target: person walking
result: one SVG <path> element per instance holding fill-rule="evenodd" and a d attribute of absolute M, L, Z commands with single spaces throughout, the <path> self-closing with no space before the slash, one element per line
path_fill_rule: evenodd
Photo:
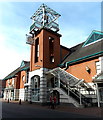
<path fill-rule="evenodd" d="M 56 104 L 57 100 L 55 95 L 53 99 L 54 101 L 54 108 L 56 108 Z"/>
<path fill-rule="evenodd" d="M 52 96 L 50 96 L 49 100 L 50 98 L 50 102 L 49 107 L 52 108 Z"/>

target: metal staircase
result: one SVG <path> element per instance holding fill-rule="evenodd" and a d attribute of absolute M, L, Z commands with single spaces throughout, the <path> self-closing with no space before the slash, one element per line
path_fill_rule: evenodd
<path fill-rule="evenodd" d="M 71 102 L 72 103 L 77 107 L 82 106 L 86 106 L 84 107 L 91 106 L 92 106 L 92 100 L 91 96 L 89 96 L 87 97 L 86 95 L 82 94 L 83 93 L 79 90 L 84 89 L 88 94 L 88 88 L 93 90 L 89 84 L 84 82 L 83 78 L 82 80 L 80 80 L 71 74 L 62 69 L 58 67 L 59 68 L 56 68 L 47 72 L 47 73 L 45 74 L 50 75 L 50 74 L 56 77 L 57 79 L 58 77 L 58 87 L 56 84 L 56 88 L 55 86 L 52 90 L 56 90 L 60 93 L 61 97 L 60 98 L 63 103 L 62 98 L 65 99 L 63 100 L 69 103 Z"/>
<path fill-rule="evenodd" d="M 80 103 L 79 102 L 74 99 L 76 98 L 72 98 L 74 97 L 68 95 L 64 90 L 58 87 L 54 88 L 51 90 L 55 90 L 59 92 L 60 96 L 60 103 L 65 103 L 72 104 L 76 107 L 80 107 Z"/>
<path fill-rule="evenodd" d="M 64 92 L 65 90 L 65 92 L 68 96 L 73 98 L 73 100 L 74 98 L 76 102 L 81 106 L 81 105 L 86 107 L 87 106 L 91 106 L 92 104 L 92 98 L 87 97 L 84 95 L 80 93 L 81 92 L 77 90 L 70 87 L 66 87 L 66 86 L 67 85 L 63 84 L 62 80 L 60 83 L 60 87 Z M 72 102 L 72 101 L 71 100 L 71 102 Z"/>

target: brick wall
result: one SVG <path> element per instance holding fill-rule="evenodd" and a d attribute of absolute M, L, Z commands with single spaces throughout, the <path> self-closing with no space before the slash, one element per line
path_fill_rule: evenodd
<path fill-rule="evenodd" d="M 95 60 L 91 60 L 84 62 L 82 62 L 71 66 L 70 65 L 68 70 L 67 68 L 67 72 L 71 73 L 71 74 L 80 79 L 84 79 L 86 83 L 87 82 L 92 82 L 92 78 L 95 74 L 96 76 L 96 62 L 100 60 L 97 59 L 93 59 Z M 86 70 L 87 65 L 88 66 L 90 68 L 91 72 L 89 74 Z"/>
<path fill-rule="evenodd" d="M 43 29 L 39 32 L 40 33 L 36 35 L 35 39 L 39 38 L 39 55 L 38 62 L 35 63 L 35 45 L 31 45 L 31 54 L 30 67 L 30 71 L 36 70 L 37 69 L 41 67 L 36 67 L 36 65 L 38 65 L 44 68 L 51 68 L 49 69 L 54 68 L 59 64 L 60 64 L 60 35 L 56 33 L 54 33 L 50 31 Z M 49 37 L 53 37 L 54 39 L 54 44 L 53 42 L 54 48 L 54 60 L 53 64 L 50 60 L 50 56 L 49 41 Z"/>

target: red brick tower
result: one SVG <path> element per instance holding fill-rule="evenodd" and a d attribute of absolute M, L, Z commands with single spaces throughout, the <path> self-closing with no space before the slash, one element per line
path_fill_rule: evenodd
<path fill-rule="evenodd" d="M 59 25 L 55 22 L 54 22 L 60 15 L 58 13 L 51 9 L 46 6 L 47 5 L 42 4 L 38 10 L 34 14 L 31 18 L 32 18 L 33 22 L 32 26 L 30 28 L 30 32 L 31 36 L 28 37 L 28 43 L 32 44 L 31 45 L 31 52 L 30 67 L 30 71 L 32 71 L 38 69 L 39 66 L 42 66 L 42 68 L 51 68 L 49 69 L 56 67 L 59 63 L 60 65 L 60 39 L 61 35 L 57 33 L 59 30 Z"/>
<path fill-rule="evenodd" d="M 55 11 L 43 4 L 39 7 L 39 8 L 33 15 L 31 18 L 33 21 L 33 23 L 30 28 L 30 34 L 31 35 L 27 36 L 27 43 L 31 45 L 31 51 L 30 66 L 29 83 L 29 94 L 28 101 L 35 101 L 35 99 L 41 102 L 42 103 L 46 103 L 47 101 L 47 79 L 45 75 L 45 72 L 49 70 L 47 69 L 51 69 L 57 67 L 58 64 L 60 64 L 60 39 L 61 35 L 57 33 L 59 30 L 59 26 L 56 21 L 60 15 Z M 36 96 L 32 94 L 36 92 Z M 34 90 L 37 89 L 38 91 L 38 92 Z M 38 99 L 37 97 L 38 95 Z M 33 90 L 35 91 L 32 91 Z"/>

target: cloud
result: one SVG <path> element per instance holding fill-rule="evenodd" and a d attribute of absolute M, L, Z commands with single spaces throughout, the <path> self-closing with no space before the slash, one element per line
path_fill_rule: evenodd
<path fill-rule="evenodd" d="M 3 78 L 8 74 L 17 68 L 20 64 L 22 60 L 29 60 L 30 58 L 30 46 L 25 44 L 25 34 L 28 33 L 28 30 L 31 23 L 31 20 L 29 19 L 31 16 L 38 8 L 42 3 L 29 3 L 24 2 L 22 3 L 16 2 L 12 3 L 8 2 L 1 2 L 0 5 L 0 56 L 1 54 L 0 63 L 1 68 L 0 71 L 0 78 Z M 83 8 L 83 6 L 76 7 L 76 3 L 66 3 L 62 2 L 64 3 L 47 3 L 47 5 L 51 8 L 52 8 L 61 14 L 62 14 L 61 18 L 58 20 L 60 20 L 59 25 L 60 23 L 60 32 L 58 32 L 62 34 L 61 40 L 61 44 L 66 46 L 69 47 L 73 46 L 86 40 L 92 29 L 93 28 L 99 28 L 99 24 L 98 20 L 99 19 L 98 5 L 93 7 L 92 4 L 89 6 Z M 84 11 L 85 11 L 88 10 L 87 13 L 89 13 L 84 15 Z M 75 4 L 74 8 L 73 5 L 73 4 Z M 92 26 L 96 25 L 95 26 L 95 27 Z M 80 15 L 79 13 L 80 11 Z"/>
<path fill-rule="evenodd" d="M 30 51 L 27 49 L 28 50 L 24 49 L 24 50 L 20 52 L 16 49 L 14 47 L 12 48 L 6 46 L 5 41 L 8 39 L 5 35 L 1 34 L 0 35 L 0 43 L 1 41 L 0 46 L 0 56 L 1 54 L 0 63 L 0 68 L 1 66 L 0 73 L 0 78 L 2 79 L 3 78 L 18 67 L 20 66 L 22 60 L 27 60 L 28 61 L 30 56 L 29 53 Z"/>
<path fill-rule="evenodd" d="M 0 73 L 0 79 L 2 79 L 15 69 L 20 66 L 22 60 L 26 60 L 29 61 L 30 59 L 30 51 L 29 47 L 31 46 L 26 45 L 26 38 L 25 34 L 27 33 L 27 27 L 24 25 L 22 20 L 24 17 L 21 19 L 21 15 L 20 17 L 18 13 L 17 15 L 17 10 L 15 9 L 16 7 L 16 3 L 15 5 L 11 3 L 1 3 L 0 6 L 0 56 L 1 54 L 0 63 L 0 68 L 1 66 Z"/>

